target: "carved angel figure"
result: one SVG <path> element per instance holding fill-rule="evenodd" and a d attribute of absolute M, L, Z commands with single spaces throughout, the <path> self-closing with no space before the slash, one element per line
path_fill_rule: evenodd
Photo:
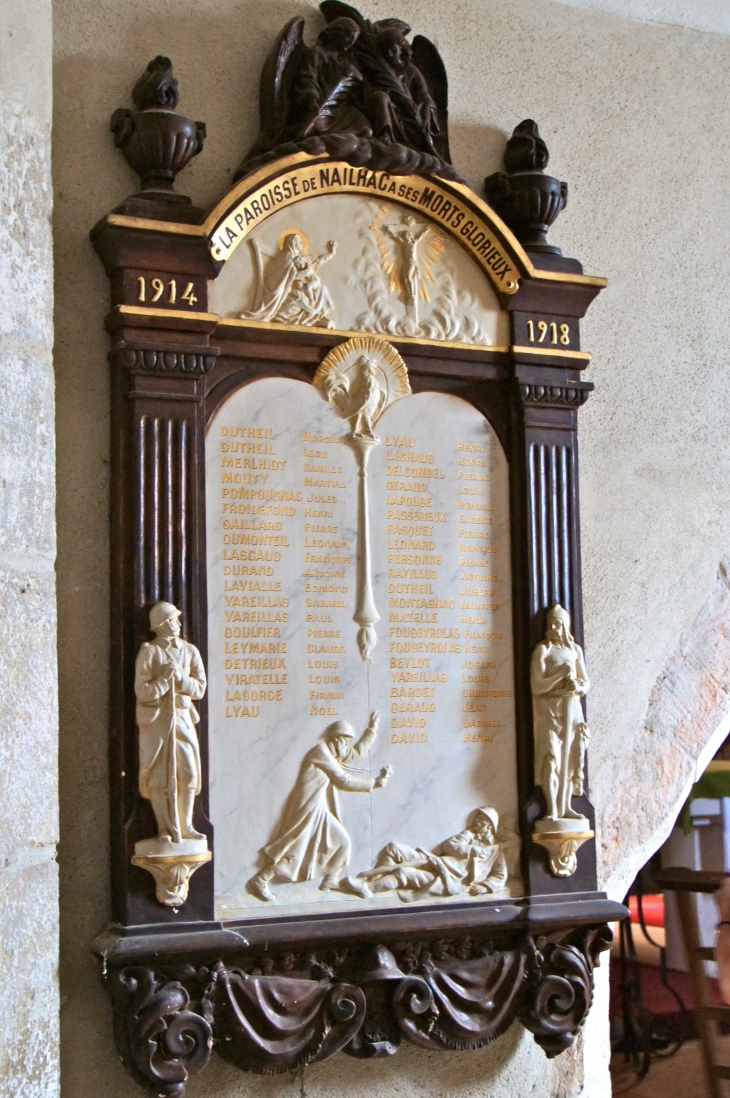
<path fill-rule="evenodd" d="M 374 136 L 387 143 L 396 142 L 430 153 L 448 161 L 449 155 L 446 133 L 447 113 L 447 85 L 444 67 L 437 50 L 429 40 L 420 35 L 415 38 L 412 46 L 406 41 L 411 29 L 403 20 L 385 19 L 374 22 L 366 19 L 354 8 L 337 0 L 324 0 L 320 7 L 327 21 L 345 16 L 351 18 L 361 30 L 354 48 L 355 60 L 363 75 L 366 94 L 365 111 L 373 128 Z"/>
<path fill-rule="evenodd" d="M 284 27 L 263 67 L 260 89 L 261 132 L 237 176 L 246 172 L 248 164 L 284 144 L 304 143 L 313 138 L 352 134 L 366 142 L 373 138 L 384 144 L 400 144 L 445 162 L 450 163 L 447 134 L 447 85 L 443 62 L 432 43 L 420 35 L 408 44 L 409 25 L 400 20 L 386 19 L 373 22 L 363 17 L 357 9 L 339 0 L 325 0 L 319 5 L 328 24 L 311 47 L 303 43 L 304 19 L 296 16 Z"/>
<path fill-rule="evenodd" d="M 385 407 L 387 395 L 378 378 L 378 365 L 375 360 L 365 355 L 360 358 L 355 364 L 357 372 L 353 384 L 346 375 L 342 374 L 335 378 L 326 396 L 337 405 L 343 416 L 350 422 L 353 438 L 364 438 L 379 442 L 374 432 L 374 426 Z"/>
<path fill-rule="evenodd" d="M 329 316 L 335 306 L 318 273 L 320 266 L 336 255 L 337 245 L 334 240 L 327 243 L 325 252 L 318 256 L 305 254 L 303 239 L 297 231 L 285 234 L 278 253 L 272 256 L 262 250 L 256 241 L 251 242 L 256 262 L 257 282 L 255 305 L 253 310 L 241 312 L 241 319 L 265 321 L 307 326 L 334 327 Z M 264 271 L 262 255 L 268 256 L 269 261 Z"/>
<path fill-rule="evenodd" d="M 292 105 L 295 121 L 304 136 L 334 132 L 348 132 L 371 137 L 372 129 L 362 110 L 362 75 L 352 59 L 352 51 L 361 31 L 353 20 L 342 16 L 329 24 L 320 34 L 314 47 L 304 51 L 293 79 L 292 94 Z"/>

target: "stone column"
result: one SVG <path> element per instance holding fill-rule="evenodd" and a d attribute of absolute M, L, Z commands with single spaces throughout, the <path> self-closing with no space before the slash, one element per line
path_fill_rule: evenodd
<path fill-rule="evenodd" d="M 56 661 L 54 388 L 52 366 L 51 143 L 51 0 L 0 0 L 0 284 L 2 291 L 0 314 L 0 951 L 3 973 L 3 1008 L 0 1020 L 0 1095 L 51 1098 L 59 1093 L 57 955 L 58 919 L 56 844 L 58 836 L 57 767 L 58 734 Z"/>

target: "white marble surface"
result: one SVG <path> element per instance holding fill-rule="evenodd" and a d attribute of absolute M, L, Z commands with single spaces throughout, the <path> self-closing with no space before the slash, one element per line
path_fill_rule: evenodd
<path fill-rule="evenodd" d="M 261 865 L 257 852 L 270 840 L 302 760 L 331 721 L 344 717 L 361 733 L 373 708 L 382 713 L 378 737 L 364 766 L 373 774 L 389 763 L 395 772 L 387 787 L 368 793 L 338 793 L 342 819 L 352 840 L 351 874 L 369 868 L 383 845 L 392 840 L 428 848 L 463 829 L 471 811 L 484 803 L 517 817 L 510 594 L 507 463 L 495 434 L 477 409 L 453 396 L 429 393 L 404 398 L 386 411 L 376 429 L 381 441 L 370 458 L 370 512 L 378 639 L 369 673 L 357 650 L 354 610 L 357 470 L 353 451 L 341 442 L 304 442 L 303 434 L 341 440 L 349 427 L 313 387 L 287 378 L 256 380 L 230 397 L 211 424 L 207 444 L 211 813 L 216 830 L 216 892 L 219 917 L 304 912 L 313 908 L 400 906 L 397 895 L 363 900 L 317 891 L 317 882 L 274 886 L 277 903 L 267 905 L 246 893 L 245 883 Z M 271 524 L 269 529 L 234 529 L 231 522 Z M 241 545 L 234 538 L 268 538 L 267 545 Z M 259 439 L 232 435 L 243 428 L 261 432 Z M 237 560 L 232 553 L 262 554 L 263 560 Z M 233 451 L 239 444 L 261 448 L 259 454 Z M 325 578 L 305 574 L 319 569 L 333 574 Z M 256 606 L 238 606 L 246 598 L 259 601 Z M 315 593 L 313 585 L 327 585 L 331 590 Z M 341 605 L 315 606 L 324 599 Z"/>
<path fill-rule="evenodd" d="M 485 276 L 464 249 L 437 224 L 421 214 L 414 214 L 416 230 L 429 226 L 416 252 L 422 270 L 434 276 L 425 282 L 430 300 L 419 299 L 417 321 L 409 316 L 402 291 L 392 290 L 388 266 L 398 261 L 398 250 L 386 227 L 399 228 L 410 211 L 399 205 L 357 195 L 336 195 L 305 199 L 268 217 L 233 254 L 216 281 L 210 284 L 209 308 L 220 315 L 234 318 L 255 307 L 256 274 L 252 242 L 256 242 L 264 252 L 274 256 L 286 231 L 297 230 L 305 234 L 310 255 L 324 254 L 327 240 L 337 241 L 337 254 L 319 268 L 318 273 L 335 306 L 329 318 L 337 329 L 501 346 L 509 344 L 509 322 Z M 263 256 L 264 269 L 269 260 Z"/>

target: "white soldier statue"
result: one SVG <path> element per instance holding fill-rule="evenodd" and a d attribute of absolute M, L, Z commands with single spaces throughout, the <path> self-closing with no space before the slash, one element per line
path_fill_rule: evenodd
<path fill-rule="evenodd" d="M 589 688 L 583 652 L 570 633 L 570 617 L 563 607 L 556 604 L 547 614 L 545 639 L 536 645 L 531 662 L 531 682 L 535 751 L 535 783 L 542 788 L 546 803 L 545 821 L 580 821 L 587 825 L 582 815 L 571 807 L 572 796 L 582 795 L 586 745 L 589 735 L 580 700 Z"/>
<path fill-rule="evenodd" d="M 351 766 L 366 755 L 375 739 L 379 715 L 373 712 L 366 730 L 357 742 L 351 724 L 339 719 L 325 729 L 323 740 L 305 755 L 295 784 L 286 802 L 280 823 L 272 840 L 260 851 L 267 864 L 248 883 L 248 891 L 260 900 L 272 901 L 274 896 L 269 886 L 274 880 L 296 883 L 322 879 L 319 887 L 322 892 L 338 888 L 340 877 L 350 860 L 351 842 L 340 816 L 336 791 L 368 792 L 385 786 L 393 771 L 390 766 L 383 767 L 375 778 Z M 345 889 L 366 896 L 368 890 L 355 881 Z"/>
<path fill-rule="evenodd" d="M 203 663 L 197 647 L 180 637 L 180 611 L 169 602 L 157 602 L 150 611 L 150 629 L 155 634 L 154 641 L 142 645 L 137 657 L 135 670 L 136 716 L 139 732 L 139 782 L 141 795 L 150 800 L 157 824 L 159 844 L 179 843 L 191 840 L 205 840 L 205 836 L 195 830 L 192 822 L 194 799 L 201 789 L 201 770 L 199 744 L 195 726 L 200 719 L 194 703 L 204 696 L 207 684 Z"/>

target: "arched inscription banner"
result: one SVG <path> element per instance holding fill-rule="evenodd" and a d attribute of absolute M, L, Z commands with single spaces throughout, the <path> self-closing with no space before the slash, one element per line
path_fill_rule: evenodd
<path fill-rule="evenodd" d="M 358 544 L 358 464 L 346 423 L 315 387 L 285 378 L 265 378 L 240 389 L 221 406 L 207 431 L 207 479 L 211 815 L 217 835 L 216 892 L 219 918 L 338 907 L 402 906 L 403 898 L 435 901 L 479 895 L 477 860 L 460 868 L 456 857 L 447 862 L 448 880 L 436 855 L 432 883 L 423 854 L 402 859 L 413 864 L 412 887 L 376 891 L 389 877 L 372 871 L 391 843 L 401 851 L 433 851 L 464 830 L 479 807 L 496 809 L 501 841 L 482 857 L 490 893 L 519 895 L 515 726 L 514 719 L 507 461 L 495 434 L 483 415 L 462 399 L 435 392 L 408 396 L 389 407 L 380 418 L 368 466 L 369 535 L 376 642 L 366 663 L 357 642 Z M 346 773 L 362 786 L 389 767 L 393 772 L 382 789 L 347 788 L 327 767 L 325 730 L 336 721 L 348 721 L 358 741 L 374 711 L 381 719 L 362 756 L 345 762 Z M 308 843 L 335 848 L 347 840 L 352 849 L 340 877 L 369 882 L 370 896 L 356 896 L 357 883 L 321 892 L 326 862 L 307 868 Z M 312 764 L 323 777 L 318 795 L 303 792 L 296 822 L 288 808 L 294 799 L 313 748 L 325 754 Z M 248 884 L 268 863 L 268 846 L 282 857 L 268 886 L 276 902 L 264 902 Z M 330 835 L 329 810 L 348 837 Z"/>
<path fill-rule="evenodd" d="M 251 230 L 273 213 L 307 198 L 347 193 L 360 194 L 397 202 L 428 216 L 449 231 L 478 262 L 496 289 L 507 295 L 518 290 L 520 273 L 516 267 L 512 253 L 521 251 L 506 226 L 502 226 L 503 235 L 511 244 L 506 246 L 502 236 L 469 199 L 466 188 L 434 178 L 426 179 L 415 176 L 392 176 L 386 172 L 354 168 L 343 162 L 316 163 L 300 154 L 294 160 L 310 160 L 307 164 L 295 166 L 272 179 L 269 175 L 260 185 L 251 185 L 238 202 L 210 232 L 210 248 L 213 259 L 226 261 Z M 492 212 L 491 221 L 499 221 Z"/>

